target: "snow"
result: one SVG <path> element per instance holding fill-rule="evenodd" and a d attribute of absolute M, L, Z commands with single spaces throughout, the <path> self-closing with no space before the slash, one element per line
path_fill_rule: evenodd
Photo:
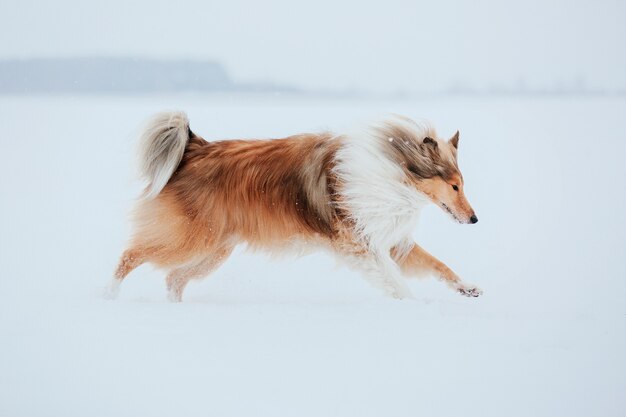
<path fill-rule="evenodd" d="M 626 212 L 623 118 L 626 110 L 625 98 L 425 98 L 421 100 L 354 100 L 349 99 L 243 96 L 112 97 L 0 97 L 0 123 L 2 127 L 0 231 L 0 416 L 419 416 L 625 416 L 626 368 L 625 250 Z M 239 250 L 212 278 L 190 284 L 182 304 L 167 303 L 162 273 L 144 266 L 129 276 L 117 301 L 103 301 L 101 291 L 110 278 L 130 230 L 127 215 L 140 188 L 132 167 L 138 127 L 152 113 L 168 109 L 187 110 L 193 130 L 207 138 L 272 137 L 310 130 L 347 130 L 357 122 L 389 112 L 431 119 L 443 136 L 461 130 L 459 153 L 468 196 L 480 220 L 476 226 L 455 224 L 435 206 L 424 211 L 416 239 L 465 279 L 486 291 L 481 299 L 464 299 L 433 279 L 409 282 L 417 301 L 390 300 L 324 253 L 278 261 Z"/>

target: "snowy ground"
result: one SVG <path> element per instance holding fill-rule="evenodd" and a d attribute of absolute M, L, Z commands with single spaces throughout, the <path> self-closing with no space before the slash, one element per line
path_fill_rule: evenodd
<path fill-rule="evenodd" d="M 626 384 L 626 231 L 625 98 L 429 99 L 414 101 L 363 101 L 245 97 L 176 97 L 130 98 L 0 97 L 1 152 L 0 179 L 0 416 L 440 416 L 624 416 Z M 162 273 L 143 266 L 126 280 L 119 300 L 110 303 L 99 298 L 129 234 L 127 214 L 140 188 L 132 170 L 136 129 L 154 111 L 179 108 L 188 111 L 193 130 L 207 138 L 279 136 L 309 130 L 341 130 L 367 118 L 391 112 L 432 119 L 445 136 L 461 130 L 460 162 L 466 181 L 466 191 L 481 221 L 475 226 L 454 224 L 434 206 L 425 212 L 415 238 L 469 281 L 483 287 L 484 297 L 466 300 L 434 281 L 413 281 L 410 285 L 418 300 L 400 302 L 388 299 L 324 254 L 276 262 L 257 255 L 238 253 L 210 279 L 190 284 L 183 304 L 167 304 Z"/>

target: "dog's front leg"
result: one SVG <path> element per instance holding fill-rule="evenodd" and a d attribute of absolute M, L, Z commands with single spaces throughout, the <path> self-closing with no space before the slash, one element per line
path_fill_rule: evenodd
<path fill-rule="evenodd" d="M 344 253 L 343 259 L 349 259 L 351 265 L 362 272 L 365 279 L 373 286 L 381 289 L 390 296 L 397 299 L 410 299 L 414 298 L 410 290 L 403 279 L 402 272 L 396 262 L 387 254 L 374 253 L 367 251 L 356 253 Z"/>
<path fill-rule="evenodd" d="M 456 291 L 465 296 L 472 297 L 477 297 L 482 294 L 482 290 L 473 285 L 463 283 L 462 281 L 449 267 L 426 251 L 417 244 L 413 244 L 412 248 L 406 256 L 397 261 L 403 273 L 407 276 L 420 276 L 428 274 L 434 275 Z"/>

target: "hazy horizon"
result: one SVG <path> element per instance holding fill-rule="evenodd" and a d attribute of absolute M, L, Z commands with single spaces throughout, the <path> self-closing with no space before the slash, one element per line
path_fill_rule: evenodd
<path fill-rule="evenodd" d="M 622 22 L 626 14 L 626 3 L 615 1 L 589 2 L 485 2 L 474 4 L 452 0 L 429 5 L 393 0 L 382 5 L 365 5 L 355 2 L 336 4 L 328 1 L 300 4 L 277 0 L 257 4 L 238 1 L 225 3 L 181 1 L 174 7 L 168 2 L 149 2 L 142 0 L 130 3 L 114 0 L 105 4 L 85 4 L 76 0 L 61 0 L 56 2 L 28 1 L 15 4 L 2 3 L 0 17 L 0 36 L 11 41 L 0 44 L 0 59 L 51 57 L 114 56 L 167 59 L 186 59 L 216 61 L 222 63 L 235 82 L 260 82 L 282 84 L 308 90 L 358 91 L 392 93 L 434 92 L 458 88 L 482 90 L 522 87 L 527 89 L 570 88 L 617 91 L 626 89 L 626 51 L 623 47 L 626 31 Z"/>
<path fill-rule="evenodd" d="M 279 94 L 286 93 L 305 96 L 380 98 L 389 97 L 402 98 L 451 95 L 466 96 L 491 96 L 496 95 L 525 96 L 560 95 L 583 96 L 626 96 L 626 89 L 609 89 L 589 86 L 582 81 L 566 84 L 560 83 L 543 86 L 530 86 L 522 82 L 507 85 L 475 87 L 460 83 L 453 84 L 435 91 L 405 91 L 401 90 L 376 92 L 356 89 L 307 89 L 278 82 L 260 82 L 256 80 L 235 80 L 219 61 L 180 59 L 149 59 L 134 57 L 87 56 L 81 57 L 28 58 L 22 59 L 0 59 L 0 94 L 111 94 L 196 93 L 248 93 Z"/>

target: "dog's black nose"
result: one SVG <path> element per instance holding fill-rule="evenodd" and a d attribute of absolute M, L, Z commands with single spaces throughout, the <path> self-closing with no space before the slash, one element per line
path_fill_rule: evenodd
<path fill-rule="evenodd" d="M 472 215 L 470 218 L 470 222 L 473 224 L 477 223 L 478 221 L 478 219 L 476 215 Z"/>

